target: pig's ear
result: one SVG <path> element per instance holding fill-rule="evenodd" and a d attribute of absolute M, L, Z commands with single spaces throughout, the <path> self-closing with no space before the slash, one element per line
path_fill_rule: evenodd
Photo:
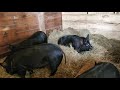
<path fill-rule="evenodd" d="M 86 38 L 89 42 L 89 33 Z"/>

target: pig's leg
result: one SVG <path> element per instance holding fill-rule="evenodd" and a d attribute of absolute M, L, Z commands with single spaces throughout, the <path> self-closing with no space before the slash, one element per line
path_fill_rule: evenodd
<path fill-rule="evenodd" d="M 51 56 L 49 59 L 49 64 L 51 71 L 50 77 L 51 76 L 52 76 L 56 73 L 57 69 L 57 63 L 58 59 L 56 58 Z"/>
<path fill-rule="evenodd" d="M 17 74 L 22 78 L 25 78 L 26 72 L 25 68 L 23 67 L 19 67 L 18 70 Z"/>

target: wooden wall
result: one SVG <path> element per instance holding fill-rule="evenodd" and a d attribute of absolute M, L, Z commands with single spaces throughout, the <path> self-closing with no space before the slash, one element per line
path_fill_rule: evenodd
<path fill-rule="evenodd" d="M 60 12 L 48 12 L 50 13 L 46 12 L 45 11 L 44 16 L 45 20 L 44 18 L 45 22 L 45 29 L 47 33 L 47 34 L 54 30 L 55 29 L 60 30 L 62 27 L 62 13 Z"/>
<path fill-rule="evenodd" d="M 9 51 L 8 46 L 8 44 L 12 44 L 23 40 L 30 36 L 31 35 L 35 32 L 39 30 L 38 23 L 37 15 L 33 13 L 19 12 L 0 12 L 0 55 L 5 53 Z"/>
<path fill-rule="evenodd" d="M 63 14 L 62 20 L 63 18 L 62 24 L 63 22 L 63 29 L 70 27 L 76 29 L 87 29 L 93 34 L 101 34 L 108 38 L 113 39 L 115 39 L 120 40 L 120 13 L 118 12 L 87 12 L 89 13 L 85 12 L 65 12 L 61 13 Z"/>
<path fill-rule="evenodd" d="M 8 45 L 9 44 L 14 44 L 22 41 L 30 36 L 35 32 L 39 30 L 43 31 L 48 34 L 50 32 L 54 29 L 57 28 L 55 29 L 60 29 L 62 25 L 62 14 L 59 12 L 0 12 L 0 56 L 8 52 L 9 52 Z"/>

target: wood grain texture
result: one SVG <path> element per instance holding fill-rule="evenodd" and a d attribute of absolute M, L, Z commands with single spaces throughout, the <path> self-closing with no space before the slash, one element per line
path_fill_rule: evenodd
<path fill-rule="evenodd" d="M 8 46 L 8 44 L 18 43 L 16 42 L 22 41 L 26 39 L 31 36 L 31 35 L 37 31 L 44 31 L 48 36 L 50 32 L 54 30 L 52 29 L 61 29 L 62 25 L 62 13 L 60 12 L 0 12 L 0 55 L 5 53 L 9 51 Z"/>
<path fill-rule="evenodd" d="M 9 51 L 8 46 L 8 44 L 12 44 L 16 42 L 21 41 L 29 37 L 35 32 L 39 30 L 39 26 L 38 21 L 37 14 L 24 12 L 1 12 L 0 15 L 0 55 L 5 53 Z"/>

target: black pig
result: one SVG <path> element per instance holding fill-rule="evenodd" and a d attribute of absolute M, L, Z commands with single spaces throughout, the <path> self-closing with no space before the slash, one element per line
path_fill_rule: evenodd
<path fill-rule="evenodd" d="M 16 45 L 9 45 L 9 48 L 12 50 L 10 51 L 15 51 L 26 48 L 30 46 L 43 43 L 47 43 L 47 36 L 44 32 L 40 31 L 36 31 L 38 32 L 35 32 L 32 36 L 27 39 Z"/>
<path fill-rule="evenodd" d="M 86 38 L 84 37 L 80 37 L 76 35 L 67 35 L 60 38 L 59 37 L 58 44 L 70 47 L 70 43 L 71 43 L 73 48 L 79 53 L 83 51 L 88 51 L 92 49 L 92 47 L 89 41 L 89 33 Z"/>
<path fill-rule="evenodd" d="M 82 74 L 77 77 L 78 78 L 120 78 L 120 74 L 118 70 L 113 64 L 105 62 L 102 62 L 98 64 L 89 70 Z"/>
<path fill-rule="evenodd" d="M 65 55 L 63 51 L 62 52 L 61 48 L 56 45 L 48 43 L 49 44 L 45 44 L 45 43 L 43 44 L 35 45 L 31 47 L 24 49 L 22 49 L 13 53 L 11 53 L 1 65 L 6 69 L 7 73 L 13 74 L 17 74 L 24 78 L 27 70 L 28 71 L 31 73 L 33 72 L 33 69 L 38 68 L 42 68 L 47 66 L 50 67 L 51 73 L 50 75 L 52 76 L 53 75 L 56 73 L 57 69 L 61 62 L 63 58 L 63 54 Z M 65 58 L 65 62 L 66 60 L 66 56 Z"/>

